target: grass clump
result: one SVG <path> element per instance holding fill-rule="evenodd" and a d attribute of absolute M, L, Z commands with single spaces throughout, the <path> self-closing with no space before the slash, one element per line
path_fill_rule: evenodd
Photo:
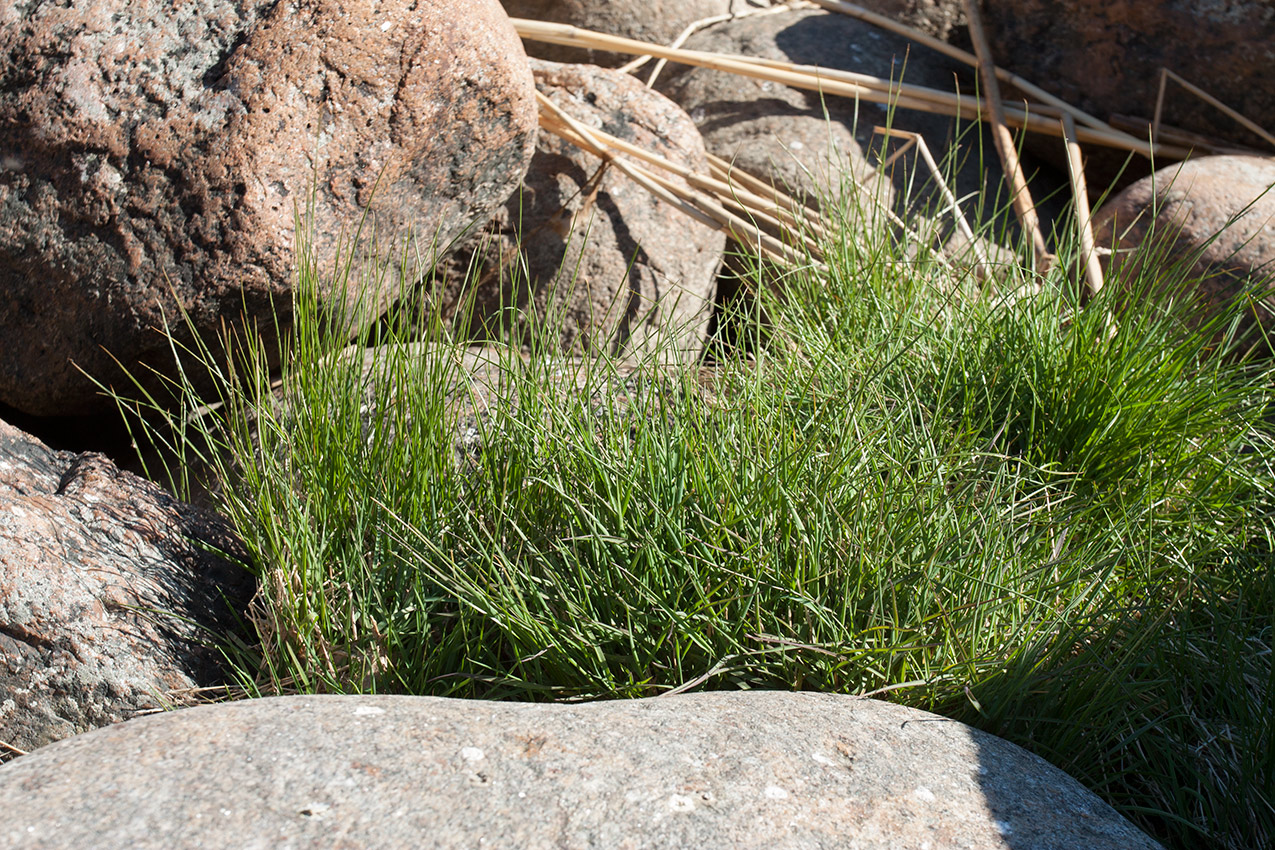
<path fill-rule="evenodd" d="M 1075 262 L 1068 250 L 1033 298 L 962 300 L 924 253 L 910 261 L 889 238 L 835 239 L 823 246 L 827 270 L 795 269 L 764 294 L 765 340 L 748 359 L 724 359 L 709 368 L 561 358 L 551 329 L 534 336 L 530 358 L 513 345 L 494 346 L 477 363 L 428 312 L 379 329 L 381 346 L 362 356 L 372 337 L 319 308 L 320 264 L 303 250 L 293 332 L 281 348 L 282 390 L 275 396 L 264 350 L 248 342 L 222 377 L 217 412 L 177 418 L 219 478 L 221 506 L 241 534 L 263 581 L 255 617 L 261 644 L 231 651 L 247 692 L 389 692 L 489 698 L 579 700 L 651 696 L 694 689 L 807 689 L 887 698 L 957 718 L 1022 744 L 1068 771 L 1171 846 L 1263 847 L 1275 839 L 1273 706 L 1270 367 L 1233 352 L 1236 314 L 1191 321 L 1182 295 L 1193 282 L 1142 278 L 1115 282 L 1082 310 Z M 342 292 L 355 265 L 347 256 L 333 273 Z M 357 347 L 342 355 L 331 341 L 350 338 Z M 405 328 L 430 328 L 421 343 Z"/>

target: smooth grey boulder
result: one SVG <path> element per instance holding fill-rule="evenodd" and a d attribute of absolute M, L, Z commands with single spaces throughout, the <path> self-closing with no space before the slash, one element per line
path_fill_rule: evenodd
<path fill-rule="evenodd" d="M 177 500 L 155 485 L 119 468 L 100 454 L 57 451 L 0 420 L 0 757 L 188 700 L 193 690 L 225 682 L 220 656 L 209 639 L 237 631 L 257 584 L 250 571 L 217 553 L 242 549 L 229 526 L 218 517 Z"/>
<path fill-rule="evenodd" d="M 222 704 L 143 718 L 64 741 L 0 767 L 0 798 L 5 801 L 0 847 L 59 848 L 359 848 L 364 847 L 613 848 L 1033 848 L 1037 850 L 1134 850 L 1158 846 L 1070 777 L 1013 744 L 922 711 L 846 696 L 772 692 L 732 692 L 574 705 L 499 703 L 402 696 L 301 696 Z"/>

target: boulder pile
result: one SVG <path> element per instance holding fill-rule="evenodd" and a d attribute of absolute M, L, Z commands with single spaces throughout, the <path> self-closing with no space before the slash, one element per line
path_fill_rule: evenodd
<path fill-rule="evenodd" d="M 947 116 L 881 108 L 700 68 L 668 68 L 654 85 L 615 68 L 631 56 L 536 44 L 530 60 L 509 16 L 529 16 L 665 43 L 702 18 L 724 18 L 691 35 L 686 47 L 857 72 L 973 94 L 971 69 L 859 20 L 806 6 L 756 14 L 764 0 L 610 2 L 574 0 L 387 0 L 381 3 L 100 0 L 91 4 L 18 3 L 0 9 L 0 416 L 104 416 L 103 386 L 157 393 L 178 376 L 168 335 L 213 346 L 226 327 L 261 334 L 269 345 L 288 330 L 300 226 L 322 262 L 346 245 L 361 259 L 389 256 L 387 273 L 371 288 L 327 286 L 324 307 L 370 324 L 408 293 L 423 292 L 456 332 L 476 344 L 520 328 L 551 326 L 566 352 L 696 362 L 703 356 L 724 260 L 740 244 L 577 146 L 538 130 L 538 95 L 575 120 L 703 175 L 717 156 L 816 207 L 859 210 L 842 220 L 861 223 L 941 197 L 881 168 L 880 123 L 919 133 L 939 158 L 951 157 L 959 202 L 974 213 L 977 193 L 1001 185 L 988 142 Z M 486 704 L 413 697 L 283 697 L 149 715 L 226 682 L 216 643 L 242 630 L 256 586 L 228 524 L 89 452 L 62 452 L 0 420 L 0 757 L 36 750 L 0 767 L 0 846 L 115 846 L 489 846 L 1155 847 L 1075 781 L 1014 746 L 929 714 L 867 700 L 799 694 L 719 694 L 582 706 Z M 1259 70 L 1275 61 L 1275 20 L 1263 2 L 1178 3 L 1158 17 L 1134 3 L 1020 0 L 984 10 L 998 60 L 1096 113 L 1144 111 L 1160 64 L 1174 67 L 1262 124 L 1275 123 L 1275 87 Z M 1170 251 L 1216 282 L 1205 303 L 1254 292 L 1257 320 L 1269 331 L 1265 291 L 1275 254 L 1272 158 L 1235 156 L 1192 161 L 1135 184 L 1098 215 L 1100 245 L 1117 251 L 1172 232 Z M 941 36 L 960 40 L 958 0 L 870 4 Z M 1190 130 L 1214 120 L 1178 98 L 1165 116 Z M 384 249 L 408 232 L 423 240 L 423 254 Z M 1226 125 L 1214 134 L 1248 145 L 1255 139 Z"/>

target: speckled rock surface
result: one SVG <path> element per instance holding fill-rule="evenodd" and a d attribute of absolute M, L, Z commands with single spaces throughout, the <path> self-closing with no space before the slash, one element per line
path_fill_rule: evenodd
<path fill-rule="evenodd" d="M 208 546 L 232 552 L 237 543 L 219 519 L 177 501 L 152 484 L 119 469 L 101 455 L 58 452 L 0 420 L 0 741 L 24 750 L 186 699 L 190 688 L 215 685 L 223 680 L 217 653 L 204 645 L 209 634 L 230 632 L 256 587 L 249 573 L 209 551 Z"/>
<path fill-rule="evenodd" d="M 6 801 L 0 844 L 7 847 L 256 848 L 408 847 L 577 848 L 936 848 L 1066 850 L 1148 850 L 1157 846 L 1071 778 L 1014 745 L 931 714 L 871 700 L 815 694 L 732 692 L 569 706 L 479 702 L 423 697 L 282 697 L 196 708 L 136 720 L 64 741 L 0 767 L 0 797 Z"/>
<path fill-rule="evenodd" d="M 1216 308 L 1247 292 L 1259 298 L 1247 312 L 1249 330 L 1258 319 L 1266 333 L 1275 332 L 1275 301 L 1265 297 L 1275 285 L 1275 174 L 1275 157 L 1220 156 L 1205 157 L 1165 168 L 1127 188 L 1100 209 L 1095 218 L 1095 238 L 1101 247 L 1131 248 L 1156 239 L 1170 261 L 1199 256 L 1189 274 L 1202 279 L 1197 293 L 1204 308 Z M 1135 274 L 1136 264 L 1129 265 L 1128 274 Z M 1109 272 L 1114 262 L 1107 258 Z"/>
<path fill-rule="evenodd" d="M 603 33 L 663 44 L 671 43 L 690 24 L 699 20 L 733 11 L 732 7 L 747 8 L 749 0 L 662 0 L 501 0 L 511 17 L 563 23 Z M 529 55 L 558 62 L 595 64 L 605 66 L 617 66 L 628 62 L 632 56 L 611 52 L 569 47 L 528 41 L 525 46 Z"/>
<path fill-rule="evenodd" d="M 356 228 L 363 206 L 371 203 L 379 236 L 396 235 L 407 228 L 447 241 L 472 220 L 485 220 L 516 186 L 530 158 L 537 123 L 532 82 L 520 43 L 498 0 L 408 0 L 355 4 L 323 0 L 216 0 L 176 4 L 154 0 L 105 0 L 74 4 L 23 2 L 0 6 L 0 334 L 7 346 L 0 364 L 0 401 L 35 415 L 80 414 L 104 403 L 71 362 L 110 382 L 121 378 L 107 351 L 143 375 L 138 363 L 171 368 L 163 338 L 152 330 L 184 309 L 202 334 L 247 315 L 270 327 L 271 299 L 286 295 L 294 270 L 294 216 L 311 202 L 318 257 L 328 259 L 343 228 Z"/>
<path fill-rule="evenodd" d="M 884 123 L 885 111 L 872 104 L 860 104 L 857 126 L 854 101 L 790 88 L 784 85 L 703 68 L 670 65 L 656 87 L 688 111 L 703 136 L 709 151 L 754 175 L 764 177 L 814 201 L 838 183 L 837 169 L 844 167 L 860 182 L 868 182 L 889 204 L 892 197 L 888 184 L 877 184 L 863 152 L 870 141 L 874 123 Z M 739 54 L 889 76 L 902 61 L 907 42 L 848 17 L 817 10 L 749 17 L 713 25 L 688 39 L 687 49 Z"/>
<path fill-rule="evenodd" d="M 502 305 L 519 307 L 523 325 L 551 322 L 566 350 L 637 356 L 655 355 L 664 360 L 694 360 L 700 353 L 711 312 L 714 282 L 725 242 L 724 235 L 661 200 L 612 166 L 599 175 L 602 160 L 547 132 L 542 131 L 522 190 L 511 197 L 477 241 L 484 243 L 481 279 L 469 291 L 474 299 L 470 336 L 481 336 L 482 326 L 495 320 Z M 628 75 L 589 65 L 568 65 L 531 60 L 537 88 L 573 118 L 702 174 L 708 171 L 703 141 L 690 118 L 675 104 Z M 444 310 L 453 310 L 466 280 L 470 252 L 459 253 L 443 296 Z"/>
<path fill-rule="evenodd" d="M 1161 66 L 1171 69 L 1268 130 L 1275 124 L 1275 77 L 1268 72 L 1275 63 L 1275 6 L 1268 0 L 1160 0 L 1156 2 L 1112 2 L 1108 0 L 983 0 L 981 4 L 988 35 L 997 62 L 1066 100 L 1103 118 L 1114 112 L 1150 118 L 1153 114 Z M 1265 143 L 1225 115 L 1170 82 L 1163 121 L 1182 128 L 1265 149 Z"/>

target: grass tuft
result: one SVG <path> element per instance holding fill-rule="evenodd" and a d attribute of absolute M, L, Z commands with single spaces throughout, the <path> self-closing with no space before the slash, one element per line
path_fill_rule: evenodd
<path fill-rule="evenodd" d="M 503 343 L 476 354 L 454 341 L 430 310 L 379 326 L 376 337 L 325 312 L 318 292 L 358 290 L 349 257 L 328 277 L 302 243 L 293 328 L 276 354 L 243 339 L 221 377 L 216 410 L 189 390 L 169 440 L 215 470 L 221 507 L 242 536 L 263 582 L 253 615 L 261 643 L 228 650 L 247 693 L 409 693 L 497 699 L 580 700 L 653 696 L 695 689 L 803 689 L 884 697 L 954 717 L 1021 744 L 1065 769 L 1169 846 L 1257 847 L 1275 842 L 1275 691 L 1272 687 L 1271 368 L 1236 338 L 1243 302 L 1204 320 L 1190 313 L 1192 281 L 1141 262 L 1082 307 L 1076 250 L 1064 244 L 1050 277 L 1034 280 L 1013 269 L 1000 292 L 1039 283 L 1036 296 L 965 298 L 926 251 L 910 254 L 884 233 L 851 239 L 844 232 L 821 246 L 828 271 L 795 267 L 730 321 L 756 341 L 747 358 L 720 357 L 711 367 L 669 365 L 672 358 L 568 360 L 549 329 Z M 282 363 L 281 390 L 267 365 Z M 175 349 L 187 361 L 207 351 Z"/>

